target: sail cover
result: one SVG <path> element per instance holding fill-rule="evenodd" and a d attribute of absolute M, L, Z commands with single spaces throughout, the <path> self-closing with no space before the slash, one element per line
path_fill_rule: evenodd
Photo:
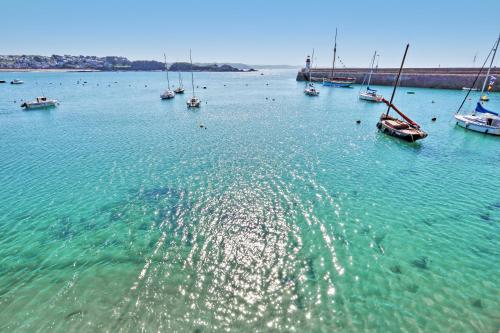
<path fill-rule="evenodd" d="M 499 114 L 492 111 L 485 109 L 478 101 L 475 111 L 478 112 L 483 113 L 487 113 L 492 114 L 496 116 L 499 116 Z"/>

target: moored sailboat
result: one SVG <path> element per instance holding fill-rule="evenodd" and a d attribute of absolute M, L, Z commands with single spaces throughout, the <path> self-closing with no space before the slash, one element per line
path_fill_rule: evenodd
<path fill-rule="evenodd" d="M 454 116 L 456 120 L 456 125 L 457 125 L 466 129 L 487 134 L 500 136 L 500 113 L 486 109 L 481 103 L 488 99 L 483 96 L 491 69 L 493 65 L 497 50 L 500 43 L 500 34 L 479 72 L 472 86 L 475 84 L 491 54 L 491 59 L 487 73 L 481 91 L 481 96 L 474 110 L 471 114 L 459 114 L 470 93 L 470 89 L 468 92 Z M 493 89 L 494 80 L 490 79 L 488 86 L 488 91 L 492 91 Z"/>
<path fill-rule="evenodd" d="M 393 90 L 390 101 L 387 101 L 384 97 L 381 101 L 388 105 L 387 112 L 382 114 L 378 123 L 377 124 L 377 128 L 382 132 L 409 142 L 413 142 L 427 137 L 427 133 L 421 130 L 420 126 L 397 108 L 393 103 L 394 98 L 401 74 L 409 46 L 409 44 L 407 44 L 403 58 L 396 80 L 395 79 Z M 390 116 L 389 112 L 391 108 L 403 118 L 403 120 Z"/>
<path fill-rule="evenodd" d="M 186 102 L 188 107 L 188 108 L 199 107 L 200 107 L 201 103 L 201 102 L 195 95 L 194 78 L 192 62 L 191 49 L 190 50 L 190 65 L 192 81 L 192 97 Z"/>
<path fill-rule="evenodd" d="M 333 60 L 331 73 L 329 78 L 324 78 L 323 81 L 323 85 L 325 86 L 340 87 L 349 88 L 355 82 L 355 78 L 345 77 L 336 77 L 334 73 L 335 73 L 335 66 L 337 55 L 336 57 L 337 47 L 337 30 L 336 28 L 334 46 Z"/>
<path fill-rule="evenodd" d="M 360 91 L 359 94 L 359 99 L 367 101 L 376 102 L 382 102 L 383 96 L 377 94 L 377 90 L 373 89 L 370 88 L 371 76 L 372 78 L 373 71 L 373 67 L 377 56 L 377 52 L 375 51 L 371 61 L 370 67 L 370 71 L 368 76 L 368 80 L 366 88 L 366 91 Z M 364 80 L 362 85 L 363 87 L 364 85 Z"/>
<path fill-rule="evenodd" d="M 175 89 L 174 93 L 175 92 L 177 94 L 184 94 L 185 90 L 183 86 L 182 78 L 180 70 L 178 73 L 179 81 L 179 87 Z"/>
<path fill-rule="evenodd" d="M 175 97 L 175 95 L 174 91 L 172 91 L 170 87 L 168 65 L 166 61 L 166 56 L 164 53 L 165 65 L 165 69 L 167 77 L 167 89 L 165 92 L 160 95 L 161 99 L 171 99 Z"/>
<path fill-rule="evenodd" d="M 308 83 L 306 80 L 306 86 L 304 90 L 304 93 L 309 96 L 317 96 L 319 95 L 319 91 L 315 88 L 314 84 L 312 81 L 312 76 L 311 71 L 312 63 L 314 56 L 314 50 L 313 48 L 312 56 L 310 59 L 309 55 L 306 60 L 306 70 L 308 70 L 309 74 L 309 78 Z"/>

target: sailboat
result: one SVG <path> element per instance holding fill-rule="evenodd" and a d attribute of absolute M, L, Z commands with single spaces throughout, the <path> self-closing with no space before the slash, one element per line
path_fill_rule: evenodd
<path fill-rule="evenodd" d="M 193 68 L 192 63 L 191 48 L 190 50 L 190 62 L 191 66 L 190 66 L 192 81 L 192 96 L 188 101 L 187 99 L 187 104 L 188 108 L 196 107 L 200 107 L 201 101 L 195 96 L 194 79 Z"/>
<path fill-rule="evenodd" d="M 316 87 L 314 87 L 314 83 L 312 81 L 311 66 L 312 68 L 312 59 L 314 59 L 314 51 L 313 49 L 312 56 L 312 57 L 307 56 L 306 63 L 306 69 L 309 73 L 309 81 L 306 81 L 306 88 L 304 89 L 304 93 L 308 96 L 318 96 L 320 92 L 316 90 Z"/>
<path fill-rule="evenodd" d="M 183 87 L 182 76 L 181 78 L 181 73 L 179 70 L 178 74 L 179 80 L 179 87 L 175 89 L 174 93 L 175 92 L 177 94 L 184 94 L 185 90 Z"/>
<path fill-rule="evenodd" d="M 388 107 L 386 113 L 382 114 L 378 123 L 377 124 L 377 128 L 384 133 L 410 142 L 414 142 L 420 139 L 427 137 L 427 133 L 420 129 L 420 126 L 399 110 L 393 103 L 394 98 L 397 87 L 398 86 L 402 70 L 409 46 L 409 44 L 407 44 L 403 58 L 396 80 L 395 79 L 393 90 L 390 101 L 387 101 L 384 97 L 382 100 Z M 403 118 L 402 120 L 388 115 L 391 108 Z"/>
<path fill-rule="evenodd" d="M 323 85 L 326 86 L 339 87 L 343 87 L 347 88 L 352 86 L 351 85 L 355 82 L 355 78 L 343 77 L 335 77 L 334 73 L 335 69 L 336 56 L 337 46 L 337 30 L 336 28 L 334 46 L 333 61 L 331 73 L 330 77 L 328 78 L 323 79 Z"/>
<path fill-rule="evenodd" d="M 373 67 L 377 56 L 377 52 L 375 51 L 371 61 L 370 67 L 370 71 L 368 76 L 368 80 L 366 88 L 366 91 L 362 92 L 361 90 L 359 93 L 359 99 L 374 102 L 382 102 L 383 96 L 377 94 L 377 90 L 371 89 L 370 86 L 371 79 L 373 72 Z M 363 87 L 364 85 L 364 80 L 362 85 Z"/>
<path fill-rule="evenodd" d="M 472 113 L 463 115 L 459 113 L 470 93 L 470 91 L 468 92 L 458 110 L 454 116 L 456 120 L 457 125 L 466 129 L 487 134 L 496 135 L 500 135 L 500 117 L 499 113 L 486 109 L 480 102 L 484 102 L 483 97 L 488 95 L 481 95 L 484 93 L 487 83 L 500 41 L 500 34 L 478 74 L 472 86 L 474 85 L 480 75 L 480 74 L 490 55 L 492 55 L 488 70 L 482 87 L 480 100 L 477 102 L 476 107 Z M 488 87 L 488 92 L 493 89 L 494 80 L 490 80 Z"/>
<path fill-rule="evenodd" d="M 165 68 L 167 76 L 167 90 L 163 93 L 160 95 L 161 99 L 171 99 L 175 97 L 175 92 L 170 89 L 169 76 L 168 66 L 166 60 L 166 56 L 164 53 L 165 63 Z"/>

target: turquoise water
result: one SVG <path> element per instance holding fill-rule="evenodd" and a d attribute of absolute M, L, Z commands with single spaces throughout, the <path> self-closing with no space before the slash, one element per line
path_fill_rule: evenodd
<path fill-rule="evenodd" d="M 305 97 L 293 71 L 267 71 L 263 77 L 257 73 L 195 73 L 203 105 L 199 110 L 187 110 L 185 103 L 189 93 L 164 102 L 158 98 L 165 86 L 163 73 L 1 73 L 3 79 L 23 78 L 24 86 L 0 85 L 0 332 L 58 331 L 152 331 L 205 332 L 223 331 L 398 332 L 497 332 L 500 328 L 500 139 L 456 128 L 451 117 L 465 92 L 411 88 L 415 95 L 406 94 L 407 88 L 400 88 L 395 103 L 423 126 L 430 136 L 417 144 L 408 144 L 377 132 L 375 125 L 384 106 L 356 100 L 358 89 L 321 88 L 319 98 Z M 62 102 L 57 109 L 25 112 L 19 108 L 21 99 L 30 99 L 43 93 Z M 500 96 L 495 94 L 488 107 L 500 110 Z M 388 97 L 390 87 L 378 87 Z"/>

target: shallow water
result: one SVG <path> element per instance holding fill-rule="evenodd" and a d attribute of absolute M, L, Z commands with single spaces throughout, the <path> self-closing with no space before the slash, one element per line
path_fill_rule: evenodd
<path fill-rule="evenodd" d="M 158 97 L 166 85 L 164 73 L 0 73 L 3 79 L 23 78 L 25 85 L 0 84 L 0 331 L 19 332 L 48 331 L 208 331 L 404 331 L 496 332 L 500 327 L 500 249 L 500 139 L 466 131 L 453 125 L 452 116 L 465 93 L 460 91 L 400 88 L 395 103 L 423 126 L 430 136 L 417 144 L 407 144 L 377 132 L 375 125 L 384 105 L 357 101 L 357 89 L 322 88 L 319 98 L 305 97 L 293 71 L 265 71 L 264 77 L 257 73 L 196 73 L 197 93 L 204 103 L 199 110 L 186 110 L 185 101 L 191 93 L 163 102 Z M 58 109 L 22 112 L 18 104 L 43 93 L 62 101 Z M 496 93 L 487 106 L 500 111 L 500 97 Z M 388 97 L 390 87 L 378 87 Z M 189 75 L 183 74 L 187 89 Z"/>

